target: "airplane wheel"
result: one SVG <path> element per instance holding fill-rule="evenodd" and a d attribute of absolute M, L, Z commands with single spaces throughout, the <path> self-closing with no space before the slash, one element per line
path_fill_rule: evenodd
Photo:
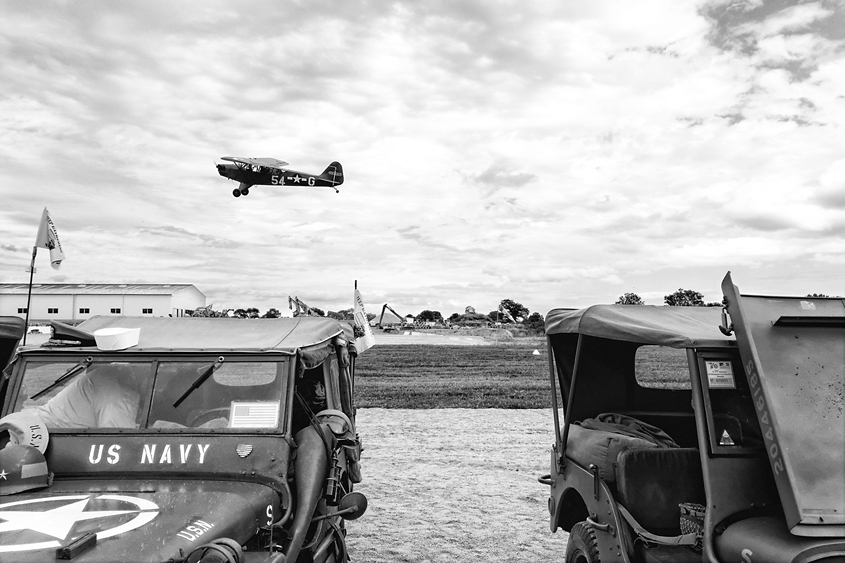
<path fill-rule="evenodd" d="M 240 197 L 241 193 L 239 189 L 234 189 L 233 192 L 233 196 L 236 197 Z"/>
<path fill-rule="evenodd" d="M 247 189 L 245 189 L 241 191 L 241 193 L 242 195 L 247 196 L 249 194 L 249 190 Z"/>

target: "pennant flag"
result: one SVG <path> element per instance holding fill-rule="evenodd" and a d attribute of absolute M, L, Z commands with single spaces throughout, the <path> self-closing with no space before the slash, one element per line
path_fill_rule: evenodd
<path fill-rule="evenodd" d="M 369 324 L 369 320 L 366 314 L 360 293 L 356 288 L 354 292 L 354 303 L 353 312 L 355 327 L 355 333 L 356 339 L 355 346 L 358 353 L 361 353 L 375 344 L 375 339 Z"/>
<path fill-rule="evenodd" d="M 40 248 L 45 248 L 49 249 L 52 268 L 58 270 L 65 257 L 63 253 L 60 241 L 54 224 L 45 206 L 42 216 L 37 235 L 35 247 Z"/>

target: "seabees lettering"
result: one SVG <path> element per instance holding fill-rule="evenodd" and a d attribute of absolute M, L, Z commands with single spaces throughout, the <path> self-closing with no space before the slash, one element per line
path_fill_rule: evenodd
<path fill-rule="evenodd" d="M 140 464 L 185 464 L 193 462 L 203 464 L 210 444 L 189 444 L 176 445 L 166 444 L 144 444 L 140 459 Z M 104 458 L 107 464 L 113 465 L 119 463 L 121 446 L 117 444 L 106 445 L 102 444 L 91 444 L 88 460 L 90 464 L 99 464 Z"/>

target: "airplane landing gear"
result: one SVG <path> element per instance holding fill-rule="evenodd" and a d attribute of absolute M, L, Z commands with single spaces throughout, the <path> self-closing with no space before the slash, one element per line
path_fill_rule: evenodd
<path fill-rule="evenodd" d="M 240 197 L 241 193 L 239 189 L 235 188 L 237 189 L 232 190 L 234 191 L 232 192 L 234 197 Z"/>
<path fill-rule="evenodd" d="M 242 195 L 247 196 L 249 193 L 249 189 L 245 188 L 246 189 L 242 189 L 241 192 Z"/>

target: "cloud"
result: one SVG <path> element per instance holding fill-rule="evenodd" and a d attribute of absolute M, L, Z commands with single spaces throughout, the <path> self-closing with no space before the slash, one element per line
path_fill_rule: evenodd
<path fill-rule="evenodd" d="M 97 0 L 84 5 L 58 4 L 45 8 L 16 3 L 0 21 L 0 54 L 6 62 L 0 104 L 0 197 L 9 204 L 0 207 L 0 279 L 19 282 L 26 267 L 42 207 L 49 206 L 67 254 L 61 276 L 81 282 L 193 282 L 218 306 L 282 307 L 289 293 L 325 310 L 349 308 L 353 280 L 359 280 L 365 299 L 403 311 L 463 309 L 468 303 L 488 311 L 506 296 L 539 311 L 564 303 L 609 302 L 635 281 L 641 294 L 708 285 L 716 289 L 724 264 L 749 264 L 749 274 L 794 288 L 804 279 L 799 266 L 818 279 L 841 279 L 842 178 L 841 165 L 843 12 L 829 1 L 800 4 L 706 2 L 699 8 L 666 0 L 636 5 L 611 0 L 590 3 L 374 2 L 357 5 L 320 1 L 290 5 L 259 1 L 114 4 Z M 296 170 L 319 172 L 333 159 L 343 163 L 347 179 L 340 192 L 256 186 L 248 197 L 232 198 L 232 184 L 217 174 L 212 162 L 224 154 L 283 158 Z M 38 269 L 43 282 L 57 280 L 49 268 Z M 808 258 L 809 246 L 830 262 Z"/>
<path fill-rule="evenodd" d="M 528 184 L 537 180 L 537 175 L 526 172 L 519 172 L 512 170 L 501 164 L 494 164 L 479 174 L 471 177 L 472 181 L 489 189 L 488 194 L 492 194 L 503 188 L 520 188 Z"/>

